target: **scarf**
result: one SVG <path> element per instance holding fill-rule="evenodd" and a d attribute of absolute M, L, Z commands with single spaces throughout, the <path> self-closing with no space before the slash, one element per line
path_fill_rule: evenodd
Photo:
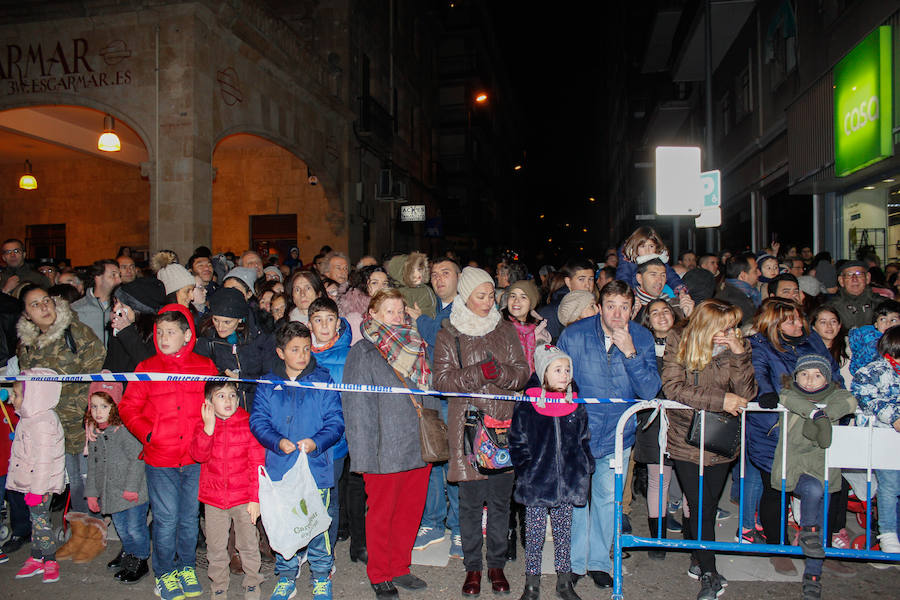
<path fill-rule="evenodd" d="M 509 318 L 515 328 L 526 357 L 526 360 L 532 372 L 535 370 L 533 358 L 536 346 L 535 331 L 537 324 L 531 323 L 523 323 L 514 317 Z"/>
<path fill-rule="evenodd" d="M 633 288 L 634 293 L 638 301 L 642 306 L 646 306 L 648 304 L 652 301 L 658 299 L 668 299 L 663 293 L 658 296 L 652 296 L 644 291 L 641 285 Z"/>
<path fill-rule="evenodd" d="M 762 301 L 761 292 L 757 289 L 743 281 L 738 279 L 726 279 L 726 282 L 737 288 L 745 294 L 753 303 L 755 307 L 759 307 Z"/>
<path fill-rule="evenodd" d="M 375 319 L 367 312 L 362 322 L 361 329 L 364 337 L 374 345 L 386 361 L 403 376 L 421 386 L 426 386 L 431 372 L 427 364 L 426 343 L 417 331 L 410 326 L 409 322 L 403 325 L 388 325 Z"/>
<path fill-rule="evenodd" d="M 492 306 L 488 315 L 484 317 L 480 317 L 476 315 L 467 307 L 461 297 L 457 296 L 453 302 L 449 319 L 452 325 L 463 334 L 473 337 L 482 337 L 494 330 L 501 320 L 501 316 L 495 305 Z"/>

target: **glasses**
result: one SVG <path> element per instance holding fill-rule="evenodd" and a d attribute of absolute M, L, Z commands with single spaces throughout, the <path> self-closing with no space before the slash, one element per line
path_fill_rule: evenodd
<path fill-rule="evenodd" d="M 13 255 L 22 254 L 23 250 L 19 248 L 14 248 L 16 249 L 4 249 L 2 252 L 3 255 Z"/>
<path fill-rule="evenodd" d="M 54 301 L 49 296 L 45 296 L 44 298 L 30 302 L 28 305 L 29 308 L 34 309 L 51 305 Z"/>
<path fill-rule="evenodd" d="M 850 279 L 860 279 L 865 277 L 866 273 L 861 271 L 855 271 L 851 272 L 843 273 L 843 277 Z"/>

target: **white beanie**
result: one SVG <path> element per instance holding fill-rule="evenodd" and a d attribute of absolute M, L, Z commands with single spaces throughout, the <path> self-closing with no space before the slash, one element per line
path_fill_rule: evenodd
<path fill-rule="evenodd" d="M 484 283 L 489 283 L 494 286 L 494 281 L 488 273 L 482 269 L 474 267 L 466 266 L 462 271 L 459 277 L 457 289 L 459 295 L 465 304 L 475 288 Z"/>
<path fill-rule="evenodd" d="M 591 292 L 583 290 L 574 290 L 567 293 L 563 298 L 558 306 L 557 315 L 560 322 L 564 327 L 580 319 L 581 315 L 592 303 L 596 302 L 594 296 Z"/>
<path fill-rule="evenodd" d="M 194 275 L 190 274 L 184 266 L 172 263 L 162 268 L 157 273 L 157 277 L 164 285 L 166 295 L 188 286 L 192 286 L 196 284 Z"/>
<path fill-rule="evenodd" d="M 563 358 L 568 360 L 571 374 L 573 366 L 571 357 L 556 346 L 548 344 L 540 344 L 536 346 L 534 354 L 535 372 L 538 376 L 542 386 L 545 379 L 545 372 L 552 362 L 558 359 Z"/>

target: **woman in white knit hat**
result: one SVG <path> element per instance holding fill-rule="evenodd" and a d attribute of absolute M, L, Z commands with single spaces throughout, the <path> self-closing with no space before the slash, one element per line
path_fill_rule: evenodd
<path fill-rule="evenodd" d="M 434 357 L 434 388 L 446 392 L 508 395 L 522 390 L 531 372 L 515 329 L 509 321 L 503 320 L 495 305 L 493 280 L 484 270 L 467 266 L 459 276 L 458 293 L 449 318 L 437 335 Z M 509 508 L 514 476 L 510 465 L 499 469 L 480 465 L 479 469 L 470 462 L 465 450 L 464 435 L 467 413 L 477 413 L 487 427 L 509 428 L 515 402 L 495 399 L 450 397 L 448 409 L 448 433 L 450 452 L 448 480 L 459 482 L 459 514 L 461 541 L 466 577 L 462 589 L 463 596 L 474 597 L 480 593 L 482 572 L 482 506 L 487 503 L 486 555 L 489 579 L 494 593 L 509 593 L 509 584 L 503 572 L 506 560 Z"/>

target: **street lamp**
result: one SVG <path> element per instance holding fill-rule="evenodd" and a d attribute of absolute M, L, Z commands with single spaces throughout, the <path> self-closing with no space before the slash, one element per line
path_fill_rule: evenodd
<path fill-rule="evenodd" d="M 484 104 L 487 102 L 488 98 L 488 94 L 485 92 L 478 92 L 475 97 L 475 102 L 478 104 Z"/>

